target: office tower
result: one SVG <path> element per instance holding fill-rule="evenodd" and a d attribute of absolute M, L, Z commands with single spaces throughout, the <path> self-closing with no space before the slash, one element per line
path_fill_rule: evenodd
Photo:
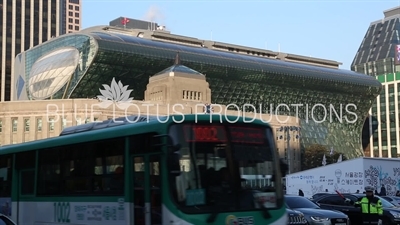
<path fill-rule="evenodd" d="M 11 92 L 16 88 L 11 88 L 12 80 L 12 66 L 15 60 L 15 56 L 19 53 L 29 49 L 52 38 L 71 31 L 79 30 L 81 22 L 80 19 L 80 0 L 0 0 L 0 25 L 2 26 L 0 30 L 1 62 L 0 71 L 1 77 L 0 82 L 1 86 L 0 97 L 0 101 L 10 101 Z"/>
<path fill-rule="evenodd" d="M 81 0 L 68 0 L 65 2 L 66 6 L 63 10 L 63 15 L 65 15 L 62 26 L 67 31 L 64 33 L 70 33 L 78 31 L 81 29 Z"/>
<path fill-rule="evenodd" d="M 369 133 L 369 146 L 365 152 L 365 156 L 370 157 L 400 157 L 400 62 L 400 39 L 398 34 L 400 31 L 400 6 L 383 11 L 384 18 L 378 20 L 371 23 L 359 48 L 351 66 L 351 70 L 373 76 L 381 82 L 383 86 L 382 92 L 377 98 L 370 111 L 371 117 L 370 116 L 369 130 L 365 131 Z"/>

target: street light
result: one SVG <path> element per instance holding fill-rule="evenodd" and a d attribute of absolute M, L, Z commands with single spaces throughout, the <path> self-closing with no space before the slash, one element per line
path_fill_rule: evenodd
<path fill-rule="evenodd" d="M 296 133 L 295 138 L 296 139 L 300 139 L 300 135 L 299 132 L 301 131 L 301 127 L 293 126 L 281 126 L 280 129 L 281 133 L 283 130 L 285 135 L 286 135 L 287 147 L 287 152 L 288 170 L 288 174 L 292 173 L 291 172 L 292 164 L 292 154 L 290 146 L 290 141 L 291 137 L 290 132 L 295 133 Z M 281 139 L 284 137 L 280 136 L 280 140 Z"/>

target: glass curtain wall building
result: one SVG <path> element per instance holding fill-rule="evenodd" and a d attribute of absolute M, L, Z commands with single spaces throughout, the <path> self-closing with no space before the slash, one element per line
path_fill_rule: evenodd
<path fill-rule="evenodd" d="M 0 101 L 9 101 L 12 95 L 12 90 L 11 86 L 13 74 L 12 67 L 16 55 L 21 52 L 27 50 L 52 38 L 68 32 L 77 31 L 80 29 L 80 10 L 81 0 L 2 0 L 0 4 L 0 58 L 0 73 L 1 77 L 0 82 Z"/>
<path fill-rule="evenodd" d="M 376 157 L 400 157 L 400 125 L 399 121 L 400 117 L 400 85 L 400 40 L 399 36 L 400 28 L 400 7 L 396 7 L 391 9 L 384 11 L 384 18 L 371 23 L 359 48 L 352 63 L 351 70 L 366 74 L 374 77 L 382 83 L 383 88 L 380 94 L 377 98 L 370 111 L 371 114 L 369 131 L 370 135 L 369 146 L 365 156 Z"/>
<path fill-rule="evenodd" d="M 320 67 L 254 56 L 241 55 L 233 52 L 214 51 L 203 46 L 188 46 L 151 40 L 130 35 L 126 32 L 119 32 L 106 27 L 95 27 L 76 33 L 68 34 L 58 37 L 20 54 L 16 58 L 15 71 L 15 100 L 86 98 L 92 98 L 98 95 L 102 84 L 109 84 L 113 77 L 133 89 L 131 96 L 136 100 L 142 99 L 150 76 L 171 66 L 178 51 L 182 64 L 205 75 L 212 92 L 212 104 L 235 104 L 241 106 L 249 103 L 256 108 L 248 107 L 244 110 L 275 114 L 297 116 L 300 120 L 302 150 L 313 144 L 320 144 L 344 154 L 349 158 L 363 156 L 361 132 L 370 107 L 381 90 L 381 83 L 372 77 L 350 71 Z"/>

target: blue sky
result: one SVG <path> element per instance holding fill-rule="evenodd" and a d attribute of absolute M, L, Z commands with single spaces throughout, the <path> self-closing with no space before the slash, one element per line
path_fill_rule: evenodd
<path fill-rule="evenodd" d="M 169 1 L 111 0 L 106 1 L 98 0 L 83 0 L 82 7 L 83 18 L 82 23 L 83 28 L 99 25 L 108 25 L 109 21 L 122 16 L 131 18 L 152 20 L 164 26 L 174 34 L 182 35 L 223 42 L 278 51 L 280 45 L 280 51 L 290 53 L 327 59 L 335 60 L 343 63 L 341 69 L 350 69 L 353 58 L 365 34 L 370 23 L 383 18 L 383 11 L 400 5 L 400 0 L 317 0 L 313 1 L 297 0 L 232 1 L 216 0 L 212 1 L 204 0 Z"/>

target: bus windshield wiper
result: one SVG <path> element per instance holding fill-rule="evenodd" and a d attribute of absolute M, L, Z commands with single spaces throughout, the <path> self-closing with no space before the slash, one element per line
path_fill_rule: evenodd
<path fill-rule="evenodd" d="M 219 213 L 219 212 L 214 211 L 214 212 L 210 214 L 211 215 L 207 218 L 206 222 L 209 223 L 213 223 L 216 219 Z"/>
<path fill-rule="evenodd" d="M 263 205 L 261 206 L 262 208 L 262 213 L 264 218 L 267 219 L 271 218 L 271 214 L 270 214 L 268 209 Z"/>
<path fill-rule="evenodd" d="M 264 206 L 264 203 L 262 202 L 258 202 L 258 205 L 261 207 L 263 216 L 266 220 L 267 219 L 271 218 L 271 214 L 269 212 L 268 208 Z"/>

